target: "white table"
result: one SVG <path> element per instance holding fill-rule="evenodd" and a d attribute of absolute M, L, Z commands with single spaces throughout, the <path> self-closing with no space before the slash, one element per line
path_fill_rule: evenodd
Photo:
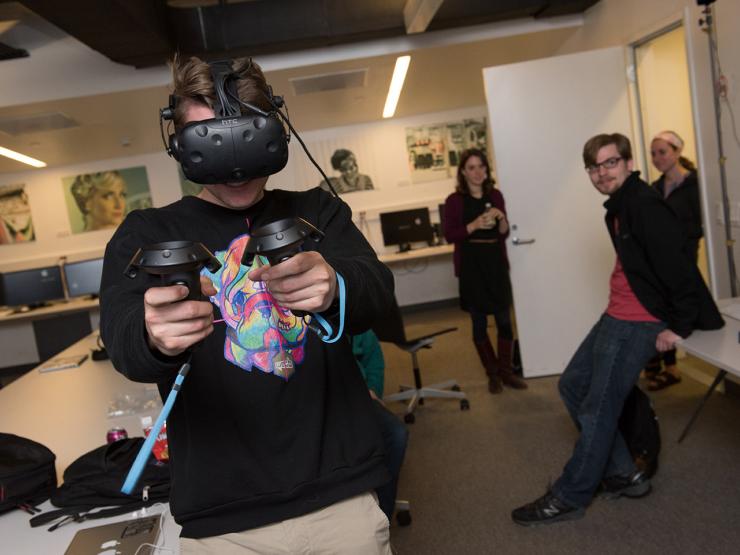
<path fill-rule="evenodd" d="M 454 246 L 450 244 L 436 246 L 414 249 L 404 252 L 385 253 L 378 256 L 379 260 L 387 265 L 394 274 L 396 297 L 400 306 L 405 306 L 432 303 L 458 297 L 458 281 L 455 276 L 452 258 Z"/>
<path fill-rule="evenodd" d="M 378 259 L 382 262 L 386 264 L 416 260 L 422 258 L 427 258 L 439 256 L 452 253 L 454 249 L 454 245 L 450 244 L 441 245 L 409 250 L 408 251 L 385 254 L 378 255 Z"/>
<path fill-rule="evenodd" d="M 0 309 L 0 350 L 3 354 L 0 363 L 0 368 L 8 368 L 39 363 L 41 360 L 34 330 L 34 323 L 41 320 L 83 312 L 88 312 L 90 321 L 90 329 L 96 329 L 99 324 L 99 299 L 80 298 L 55 303 L 49 306 L 42 307 L 24 312 L 15 313 L 8 309 Z M 45 346 L 41 345 L 43 352 Z"/>
<path fill-rule="evenodd" d="M 89 358 L 80 367 L 41 373 L 35 368 L 0 391 L 0 431 L 26 437 L 44 444 L 55 453 L 57 474 L 60 482 L 67 466 L 81 455 L 105 443 L 107 430 L 115 426 L 125 427 L 131 436 L 142 435 L 140 415 L 107 418 L 110 401 L 123 394 L 136 395 L 153 386 L 132 382 L 117 372 L 109 361 L 93 361 Z M 32 554 L 63 553 L 77 530 L 132 518 L 132 513 L 106 519 L 64 525 L 54 532 L 47 532 L 46 527 L 32 529 L 28 523 L 30 516 L 19 510 L 0 515 L 0 554 Z M 97 336 L 95 332 L 62 352 L 60 356 L 89 353 L 96 344 Z M 169 514 L 165 520 L 165 539 L 168 547 L 177 551 L 180 528 Z M 151 514 L 167 509 L 167 504 L 148 509 Z M 40 507 L 47 511 L 51 506 L 48 501 Z M 153 410 L 154 417 L 159 412 L 159 406 Z"/>
<path fill-rule="evenodd" d="M 167 504 L 158 504 L 146 509 L 113 517 L 77 523 L 73 522 L 62 526 L 52 532 L 47 531 L 49 525 L 36 528 L 32 528 L 28 522 L 32 516 L 24 512 L 17 510 L 0 515 L 0 553 L 10 555 L 60 555 L 64 553 L 77 531 L 84 529 L 150 515 L 165 513 L 162 528 L 158 541 L 158 546 L 171 551 L 160 550 L 155 553 L 171 553 L 175 555 L 179 554 L 179 538 L 181 527 L 175 523 L 171 515 Z M 47 501 L 39 506 L 44 512 L 55 508 Z M 113 551 L 100 550 L 106 555 L 114 555 Z"/>
<path fill-rule="evenodd" d="M 725 320 L 725 325 L 721 330 L 703 331 L 695 331 L 686 339 L 677 344 L 689 353 L 716 366 L 720 370 L 693 414 L 679 438 L 677 442 L 683 441 L 707 400 L 716 388 L 725 378 L 728 373 L 740 377 L 740 319 L 736 308 L 740 302 L 740 298 L 720 300 L 717 304 Z"/>

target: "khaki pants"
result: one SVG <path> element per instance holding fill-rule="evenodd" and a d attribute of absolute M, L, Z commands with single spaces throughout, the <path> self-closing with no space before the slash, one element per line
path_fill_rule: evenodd
<path fill-rule="evenodd" d="M 200 539 L 180 538 L 181 554 L 205 555 L 258 554 L 262 555 L 295 554 L 307 555 L 328 554 L 367 554 L 390 555 L 389 521 L 379 507 L 374 493 L 368 492 L 334 504 L 328 507 L 302 516 L 254 529 Z"/>

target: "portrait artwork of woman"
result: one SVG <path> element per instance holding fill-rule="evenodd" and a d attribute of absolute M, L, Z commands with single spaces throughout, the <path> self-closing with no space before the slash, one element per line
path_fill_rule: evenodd
<path fill-rule="evenodd" d="M 84 219 L 84 226 L 83 231 L 90 231 L 117 227 L 122 222 L 127 211 L 127 186 L 125 181 L 118 171 L 106 171 L 88 174 L 83 174 L 76 176 L 71 186 L 70 191 Z"/>
<path fill-rule="evenodd" d="M 374 186 L 371 178 L 367 175 L 359 172 L 356 156 L 352 151 L 345 149 L 337 149 L 331 157 L 331 164 L 333 169 L 340 172 L 340 177 L 329 177 L 330 182 L 335 191 L 340 194 L 350 192 L 365 190 L 373 190 Z M 330 190 L 323 179 L 319 186 L 326 190 Z"/>

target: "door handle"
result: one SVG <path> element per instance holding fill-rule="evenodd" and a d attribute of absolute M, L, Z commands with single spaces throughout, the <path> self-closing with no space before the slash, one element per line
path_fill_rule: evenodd
<path fill-rule="evenodd" d="M 516 246 L 530 244 L 534 243 L 536 239 L 521 239 L 515 235 L 512 238 L 512 243 Z M 516 235 L 518 226 L 514 223 L 511 227 L 512 230 Z"/>

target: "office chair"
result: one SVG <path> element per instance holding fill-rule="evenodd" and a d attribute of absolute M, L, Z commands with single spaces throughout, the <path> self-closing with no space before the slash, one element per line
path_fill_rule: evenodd
<path fill-rule="evenodd" d="M 465 393 L 461 391 L 457 381 L 453 379 L 442 382 L 432 384 L 426 387 L 422 385 L 421 374 L 417 353 L 422 348 L 429 349 L 437 336 L 456 331 L 456 327 L 448 328 L 429 334 L 411 339 L 407 339 L 400 310 L 396 302 L 387 316 L 374 330 L 380 342 L 389 342 L 394 344 L 411 355 L 414 380 L 414 386 L 401 386 L 401 392 L 385 396 L 383 401 L 409 401 L 404 416 L 404 421 L 410 424 L 415 422 L 415 416 L 414 412 L 419 405 L 423 405 L 426 398 L 443 398 L 460 400 L 460 410 L 469 410 L 470 406 Z"/>

